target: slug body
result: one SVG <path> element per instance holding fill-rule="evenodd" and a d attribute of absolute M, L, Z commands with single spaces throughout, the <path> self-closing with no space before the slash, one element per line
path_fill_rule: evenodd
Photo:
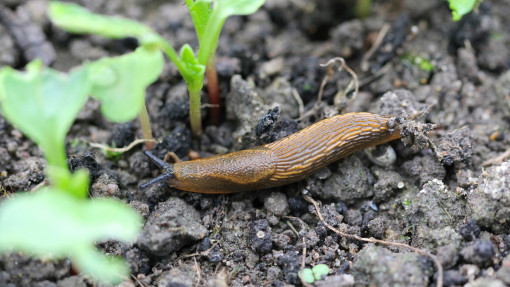
<path fill-rule="evenodd" d="M 141 186 L 143 188 L 157 182 L 165 180 L 168 185 L 183 190 L 202 193 L 232 193 L 280 186 L 302 180 L 316 171 L 329 164 L 362 149 L 387 142 L 401 137 L 397 126 L 391 118 L 369 113 L 349 113 L 342 115 L 338 115 L 318 122 L 300 131 L 275 142 L 251 149 L 190 161 L 167 164 L 146 152 L 164 171 L 163 175 Z"/>

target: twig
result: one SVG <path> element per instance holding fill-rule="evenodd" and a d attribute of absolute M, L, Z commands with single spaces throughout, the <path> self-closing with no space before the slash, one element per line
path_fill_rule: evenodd
<path fill-rule="evenodd" d="M 333 73 L 333 64 L 340 63 L 340 68 L 339 66 L 338 71 L 344 69 L 352 76 L 354 84 L 354 92 L 352 97 L 349 102 L 354 101 L 359 91 L 359 82 L 357 74 L 346 64 L 345 60 L 341 57 L 336 57 L 331 59 L 325 64 L 320 64 L 321 67 L 327 67 L 327 72 L 321 83 L 318 94 L 316 103 L 313 108 L 302 115 L 298 120 L 301 120 L 312 115 L 316 113 L 320 106 L 325 86 L 330 79 Z M 349 84 L 349 88 L 352 83 Z M 346 95 L 348 92 L 345 92 Z"/>
<path fill-rule="evenodd" d="M 292 88 L 292 93 L 295 99 L 298 104 L 298 108 L 299 116 L 300 118 L 304 112 L 304 104 L 302 99 L 298 92 L 295 88 Z"/>
<path fill-rule="evenodd" d="M 302 256 L 301 269 L 304 269 L 305 265 L 306 253 L 306 243 L 305 238 L 304 236 L 300 236 L 299 233 L 292 224 L 291 222 L 287 221 L 287 224 L 292 230 L 296 235 L 298 238 L 301 237 L 303 241 L 303 247 Z M 302 229 L 304 229 L 304 225 L 301 219 L 294 217 L 286 216 L 286 218 L 300 220 L 302 225 Z"/>
<path fill-rule="evenodd" d="M 302 259 L 300 272 L 298 273 L 301 273 L 305 268 L 306 251 L 306 244 L 304 236 L 303 238 L 302 236 L 303 244 Z M 308 287 L 312 287 L 312 285 L 304 281 L 305 280 L 301 277 L 303 276 L 298 276 L 300 279 L 303 286 Z"/>
<path fill-rule="evenodd" d="M 307 249 L 306 248 L 306 241 L 304 235 L 302 238 L 303 243 L 302 260 L 301 265 L 301 269 L 304 269 L 306 260 Z"/>
<path fill-rule="evenodd" d="M 340 63 L 340 68 L 339 66 L 338 71 L 342 71 L 342 67 L 344 69 L 352 76 L 355 88 L 354 93 L 351 99 L 351 101 L 355 99 L 358 94 L 359 90 L 359 82 L 357 74 L 346 64 L 345 60 L 341 57 L 336 57 L 331 59 L 325 64 L 321 64 L 320 66 L 328 68 L 328 72 L 324 79 L 323 80 L 320 88 L 317 102 L 321 103 L 320 102 L 322 97 L 324 87 L 326 83 L 326 82 L 333 73 L 332 69 L 332 65 L 338 62 Z"/>
<path fill-rule="evenodd" d="M 421 254 L 430 258 L 434 263 L 436 265 L 438 276 L 436 284 L 437 287 L 442 287 L 443 283 L 443 270 L 441 264 L 437 258 L 433 255 L 423 250 L 414 247 L 404 243 L 392 242 L 377 239 L 373 238 L 365 238 L 352 234 L 345 233 L 341 231 L 336 229 L 325 221 L 320 211 L 320 207 L 316 201 L 306 194 L 303 194 L 304 199 L 310 203 L 314 206 L 316 215 L 318 216 L 320 220 L 326 227 L 340 236 L 361 241 L 366 242 L 373 243 L 377 243 L 385 245 L 400 247 L 409 249 L 417 253 Z"/>
<path fill-rule="evenodd" d="M 197 261 L 195 256 L 193 257 L 196 270 L 197 276 L 197 281 L 196 286 L 199 286 L 202 279 L 201 276 L 201 269 L 197 262 Z"/>
<path fill-rule="evenodd" d="M 147 287 L 144 283 L 140 281 L 137 277 L 132 274 L 131 275 L 131 276 L 139 285 L 143 287 Z"/>
<path fill-rule="evenodd" d="M 30 192 L 34 192 L 38 190 L 48 184 L 47 183 L 46 179 L 45 178 L 44 180 L 35 186 L 31 189 L 30 188 Z"/>
<path fill-rule="evenodd" d="M 307 250 L 306 247 L 306 243 L 305 236 L 301 236 L 303 243 L 302 259 L 301 264 L 300 272 L 302 272 L 305 268 Z M 305 225 L 303 221 L 299 218 L 290 216 L 285 216 L 285 218 L 296 220 L 300 223 L 302 231 L 303 230 L 305 230 Z M 300 237 L 299 233 L 292 224 L 291 222 L 287 221 L 287 224 L 298 237 L 299 238 Z M 312 287 L 312 285 L 304 281 L 302 277 L 298 276 L 300 279 L 303 286 L 308 287 Z"/>
<path fill-rule="evenodd" d="M 509 157 L 510 157 L 510 148 L 503 153 L 496 157 L 490 159 L 482 163 L 482 166 L 488 166 L 501 163 Z"/>
<path fill-rule="evenodd" d="M 330 78 L 332 74 L 332 69 L 329 67 L 328 66 L 327 72 L 322 81 L 319 89 L 316 103 L 314 108 L 316 108 L 320 105 L 322 98 L 325 85 L 326 85 Z M 324 65 L 328 65 L 329 62 L 330 64 L 331 59 L 327 64 Z M 321 66 L 323 66 L 322 63 Z"/>
<path fill-rule="evenodd" d="M 362 71 L 367 71 L 368 69 L 368 61 L 371 57 L 373 54 L 381 44 L 383 40 L 390 28 L 389 24 L 385 23 L 378 34 L 377 37 L 372 46 L 363 57 L 361 63 L 361 67 Z"/>
<path fill-rule="evenodd" d="M 185 258 L 199 256 L 205 256 L 211 251 L 219 244 L 216 242 L 208 249 L 204 251 L 200 252 L 194 252 L 196 253 L 182 255 L 175 260 L 181 260 Z"/>
<path fill-rule="evenodd" d="M 104 144 L 94 143 L 89 143 L 90 146 L 96 148 L 102 149 L 102 150 L 110 152 L 123 153 L 128 151 L 138 144 L 146 142 L 157 142 L 156 140 L 152 139 L 136 139 L 127 146 L 122 148 L 114 148 Z"/>
<path fill-rule="evenodd" d="M 296 235 L 299 239 L 300 236 L 298 232 L 292 224 L 292 223 L 288 221 L 286 222 L 287 224 Z M 287 218 L 289 218 L 288 216 Z"/>

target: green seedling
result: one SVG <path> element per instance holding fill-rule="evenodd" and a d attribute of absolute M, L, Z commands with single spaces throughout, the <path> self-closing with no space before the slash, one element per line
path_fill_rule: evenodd
<path fill-rule="evenodd" d="M 142 46 L 159 47 L 175 65 L 186 83 L 190 96 L 190 121 L 193 134 L 197 137 L 201 132 L 201 109 L 200 96 L 203 86 L 206 67 L 211 77 L 209 81 L 212 90 L 217 90 L 212 92 L 211 104 L 218 106 L 219 100 L 217 82 L 213 78 L 217 78 L 214 63 L 214 56 L 222 27 L 226 19 L 232 15 L 247 15 L 253 13 L 262 6 L 265 0 L 218 0 L 214 1 L 208 0 L 185 0 L 194 24 L 199 42 L 199 49 L 197 55 L 188 44 L 182 46 L 178 54 L 171 44 L 148 27 L 135 21 L 118 17 L 113 17 L 95 14 L 77 5 L 58 2 L 51 2 L 49 12 L 50 19 L 56 25 L 70 32 L 85 34 L 94 34 L 115 39 L 129 37 L 136 37 Z"/>
<path fill-rule="evenodd" d="M 305 268 L 299 272 L 299 276 L 303 282 L 311 284 L 315 282 L 317 280 L 322 280 L 325 275 L 326 277 L 330 270 L 328 266 L 324 264 L 317 264 L 319 265 L 315 265 L 312 269 L 308 268 Z"/>
<path fill-rule="evenodd" d="M 104 58 L 90 64 L 90 78 L 92 85 L 91 95 L 101 101 L 101 110 L 104 116 L 108 119 L 115 122 L 126 122 L 136 117 L 140 110 L 145 110 L 144 97 L 146 87 L 157 79 L 163 68 L 164 60 L 160 52 L 157 50 L 141 47 L 133 52 L 118 57 L 108 58 Z"/>
<path fill-rule="evenodd" d="M 432 72 L 434 68 L 434 66 L 431 62 L 431 61 L 423 57 L 416 55 L 408 54 L 404 54 L 402 58 L 402 60 L 409 62 L 410 64 L 418 66 L 420 69 L 426 72 Z"/>
<path fill-rule="evenodd" d="M 90 69 L 92 88 L 91 92 L 92 96 L 100 100 L 102 104 L 100 109 L 106 118 L 115 122 L 125 122 L 135 118 L 138 113 L 143 133 L 145 139 L 152 139 L 152 135 L 149 118 L 145 104 L 145 91 L 146 87 L 157 79 L 163 69 L 164 61 L 160 51 L 148 45 L 147 47 L 143 46 L 133 52 L 118 57 L 108 58 L 104 58 L 92 63 Z M 154 146 L 154 142 L 147 142 L 146 145 L 149 150 Z"/>
<path fill-rule="evenodd" d="M 454 21 L 459 21 L 462 17 L 463 16 L 467 14 L 477 7 L 482 1 L 483 0 L 446 0 L 449 2 L 449 6 L 452 11 L 452 17 Z"/>
<path fill-rule="evenodd" d="M 79 170 L 72 175 L 68 169 L 65 148 L 65 138 L 68 131 L 86 100 L 89 93 L 95 92 L 103 102 L 103 112 L 108 113 L 112 108 L 108 104 L 108 99 L 103 99 L 104 94 L 114 94 L 124 91 L 116 86 L 120 81 L 115 77 L 117 64 L 124 68 L 125 58 L 117 57 L 108 62 L 102 61 L 86 64 L 65 74 L 43 67 L 41 61 L 30 62 L 23 74 L 7 66 L 0 71 L 0 101 L 3 116 L 27 136 L 39 145 L 47 160 L 47 175 L 52 185 L 48 190 L 32 193 L 18 194 L 0 204 L 0 252 L 22 251 L 28 254 L 50 258 L 70 257 L 77 268 L 101 280 L 115 283 L 127 277 L 129 271 L 123 261 L 102 256 L 94 247 L 95 241 L 107 239 L 133 240 L 141 227 L 141 219 L 138 214 L 120 202 L 107 199 L 87 200 L 88 172 Z M 138 90 L 132 82 L 131 89 Z M 146 53 L 142 49 L 134 53 Z"/>
<path fill-rule="evenodd" d="M 18 193 L 0 204 L 0 253 L 16 251 L 25 253 L 29 255 L 50 259 L 70 258 L 74 266 L 85 274 L 92 276 L 100 280 L 115 283 L 127 279 L 129 268 L 123 260 L 111 257 L 105 257 L 95 248 L 94 242 L 113 239 L 128 242 L 135 240 L 140 228 L 141 222 L 139 215 L 134 211 L 119 201 L 111 199 L 98 199 L 88 200 L 76 197 L 63 190 L 48 188 L 47 190 L 31 193 Z M 73 176 L 73 182 L 86 193 L 88 186 L 88 174 L 84 171 Z"/>
<path fill-rule="evenodd" d="M 369 14 L 372 6 L 372 0 L 356 0 L 355 7 L 355 13 L 357 17 L 361 19 L 365 19 Z"/>
<path fill-rule="evenodd" d="M 118 121 L 124 111 L 121 106 L 126 107 L 131 111 L 137 108 L 136 112 L 139 116 L 143 133 L 145 139 L 152 139 L 149 117 L 145 106 L 144 93 L 146 85 L 141 83 L 152 83 L 161 73 L 164 63 L 156 43 L 161 42 L 160 37 L 149 28 L 137 22 L 122 18 L 108 17 L 92 13 L 78 5 L 56 2 L 50 2 L 48 14 L 54 24 L 72 33 L 90 33 L 109 38 L 118 39 L 129 37 L 136 37 L 144 49 L 144 53 L 125 55 L 126 59 L 114 67 L 107 68 L 96 78 L 101 88 L 101 79 L 104 75 L 106 80 L 123 81 L 111 88 L 112 92 L 117 93 L 113 98 L 129 95 L 127 101 L 114 102 L 120 104 L 118 108 L 121 112 L 114 111 L 105 113 L 108 118 Z M 111 64 L 111 58 L 106 58 L 99 61 L 98 65 Z M 147 149 L 153 148 L 153 142 L 147 142 Z M 118 73 L 109 76 L 111 69 Z M 131 93 L 133 86 L 137 88 Z M 140 85 L 145 87 L 140 91 Z M 122 92 L 129 92 L 123 96 Z"/>
<path fill-rule="evenodd" d="M 197 57 L 199 64 L 206 66 L 206 74 L 208 82 L 208 91 L 210 104 L 212 105 L 211 112 L 211 116 L 214 122 L 218 125 L 220 118 L 220 108 L 219 110 L 220 101 L 217 74 L 215 63 L 215 54 L 220 33 L 225 21 L 229 16 L 236 15 L 248 15 L 254 13 L 264 4 L 265 0 L 218 0 L 214 1 L 210 0 L 184 0 L 187 6 L 193 21 L 199 42 L 199 49 Z M 213 2 L 213 7 L 211 8 L 210 2 Z"/>
<path fill-rule="evenodd" d="M 65 138 L 67 133 L 78 113 L 85 103 L 90 89 L 87 79 L 89 75 L 87 70 L 88 66 L 84 66 L 73 70 L 67 75 L 43 67 L 41 61 L 35 61 L 27 65 L 25 74 L 8 67 L 3 68 L 0 73 L 0 99 L 3 116 L 27 136 L 39 145 L 47 160 L 48 166 L 57 169 L 67 169 L 67 163 L 65 151 Z M 50 172 L 48 175 L 54 184 L 60 184 L 55 174 Z M 62 190 L 65 186 L 59 186 Z"/>
<path fill-rule="evenodd" d="M 302 281 L 307 283 L 311 284 L 315 282 L 315 280 L 313 272 L 310 268 L 305 268 L 299 272 L 299 275 Z"/>

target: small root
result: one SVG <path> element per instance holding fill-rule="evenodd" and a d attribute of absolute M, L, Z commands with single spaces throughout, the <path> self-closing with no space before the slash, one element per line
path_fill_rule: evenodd
<path fill-rule="evenodd" d="M 339 66 L 338 71 L 344 69 L 352 76 L 354 85 L 354 92 L 350 102 L 354 101 L 354 100 L 358 94 L 359 90 L 359 82 L 357 74 L 346 64 L 345 60 L 341 57 L 336 57 L 331 59 L 325 64 L 321 64 L 322 67 L 328 67 L 327 74 L 321 84 L 319 92 L 318 97 L 317 103 L 321 104 L 320 103 L 323 93 L 324 88 L 327 82 L 331 77 L 333 73 L 333 64 L 340 63 L 340 68 Z M 345 94 L 349 94 L 349 91 L 346 91 Z M 350 83 L 349 89 L 351 85 Z"/>
<path fill-rule="evenodd" d="M 331 59 L 325 64 L 322 64 L 319 66 L 327 68 L 327 72 L 321 83 L 318 94 L 316 103 L 313 108 L 300 116 L 298 120 L 304 119 L 316 114 L 320 107 L 325 86 L 333 74 L 334 73 L 333 68 L 335 63 L 340 63 L 340 67 L 338 69 L 339 72 L 343 69 L 351 75 L 353 79 L 344 93 L 345 95 L 349 93 L 351 89 L 352 85 L 354 85 L 354 91 L 352 96 L 349 100 L 349 104 L 353 102 L 358 94 L 359 90 L 359 82 L 357 74 L 346 64 L 345 60 L 341 57 L 336 57 Z"/>
<path fill-rule="evenodd" d="M 482 163 L 482 166 L 488 166 L 498 164 L 500 164 L 508 158 L 510 157 L 510 148 L 506 150 L 506 151 L 499 155 L 486 161 Z"/>
<path fill-rule="evenodd" d="M 298 92 L 295 88 L 292 88 L 292 94 L 298 104 L 299 117 L 301 117 L 304 113 L 304 104 L 302 99 Z"/>
<path fill-rule="evenodd" d="M 104 144 L 94 143 L 89 143 L 90 146 L 96 148 L 102 149 L 103 151 L 119 153 L 123 153 L 128 151 L 134 147 L 135 146 L 139 144 L 147 142 L 151 142 L 156 143 L 157 141 L 153 139 L 136 139 L 127 146 L 126 147 L 118 148 L 114 148 Z"/>
<path fill-rule="evenodd" d="M 31 189 L 30 188 L 30 192 L 34 192 L 47 185 L 48 185 L 48 183 L 46 179 L 44 180 L 35 186 Z"/>
<path fill-rule="evenodd" d="M 388 32 L 391 26 L 389 24 L 385 23 L 378 34 L 376 39 L 371 47 L 363 57 L 361 63 L 361 67 L 362 71 L 367 71 L 369 66 L 368 61 L 377 49 L 381 44 L 384 38 Z"/>
<path fill-rule="evenodd" d="M 305 268 L 305 263 L 307 251 L 306 247 L 306 243 L 305 236 L 300 236 L 299 232 L 297 231 L 290 221 L 287 221 L 287 224 L 296 235 L 298 238 L 301 237 L 303 246 L 302 255 L 301 267 L 299 273 L 300 274 Z M 298 221 L 301 226 L 301 230 L 304 232 L 306 227 L 304 222 L 299 218 L 298 217 L 286 216 L 286 218 L 293 220 Z M 308 287 L 312 287 L 312 285 L 304 281 L 304 280 L 299 274 L 299 277 L 303 286 Z"/>

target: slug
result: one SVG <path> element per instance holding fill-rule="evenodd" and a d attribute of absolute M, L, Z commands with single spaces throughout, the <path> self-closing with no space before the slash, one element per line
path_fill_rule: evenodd
<path fill-rule="evenodd" d="M 254 148 L 201 159 L 170 164 L 156 157 L 146 150 L 145 154 L 162 170 L 163 174 L 141 185 L 142 190 L 153 184 L 164 181 L 170 186 L 182 190 L 193 192 L 216 194 L 231 193 L 275 187 L 284 185 L 302 180 L 323 167 L 331 163 L 362 149 L 387 142 L 401 137 L 396 119 L 369 113 L 349 113 L 325 119 L 275 142 Z"/>

